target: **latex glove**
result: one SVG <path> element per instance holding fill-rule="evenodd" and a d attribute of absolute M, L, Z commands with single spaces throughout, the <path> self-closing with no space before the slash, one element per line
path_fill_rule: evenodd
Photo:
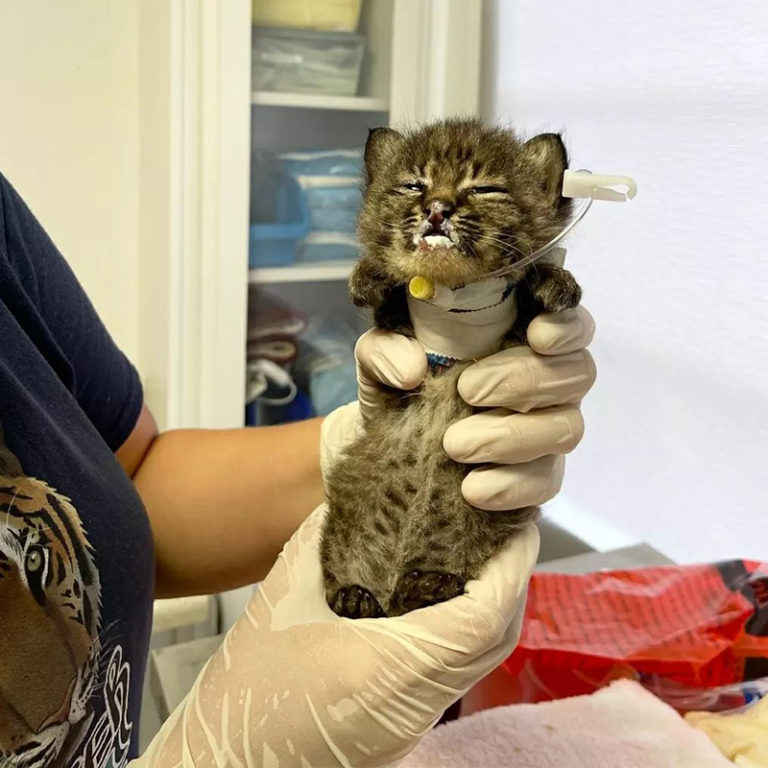
<path fill-rule="evenodd" d="M 481 360 L 466 369 L 458 380 L 458 393 L 471 405 L 492 410 L 470 416 L 449 427 L 442 442 L 447 454 L 458 462 L 485 465 L 467 474 L 462 487 L 463 495 L 471 505 L 487 510 L 510 510 L 543 503 L 554 497 L 560 489 L 564 468 L 564 456 L 575 448 L 583 436 L 584 426 L 579 404 L 595 381 L 596 372 L 592 357 L 586 349 L 594 334 L 594 321 L 586 308 L 578 307 L 560 313 L 539 315 L 531 323 L 528 330 L 528 345 L 504 350 Z"/>
<path fill-rule="evenodd" d="M 188 696 L 167 721 L 145 754 L 130 765 L 134 768 L 255 765 L 271 767 L 391 766 L 408 753 L 448 706 L 507 657 L 518 640 L 528 580 L 537 557 L 539 541 L 536 527 L 528 526 L 485 566 L 479 580 L 468 582 L 464 596 L 396 618 L 352 620 L 337 617 L 326 605 L 319 556 L 320 529 L 326 508 L 319 507 L 286 545 L 273 569 L 251 599 L 244 614 L 227 635 L 219 651 L 210 659 Z"/>
<path fill-rule="evenodd" d="M 469 473 L 462 484 L 465 498 L 476 507 L 495 510 L 514 509 L 543 503 L 557 494 L 563 478 L 564 454 L 572 450 L 582 437 L 584 428 L 578 404 L 595 381 L 595 366 L 586 348 L 593 338 L 594 323 L 587 309 L 579 307 L 559 313 L 538 315 L 528 327 L 528 345 L 507 349 L 484 359 L 466 369 L 458 380 L 459 394 L 472 405 L 493 409 L 461 420 L 447 430 L 444 440 L 445 451 L 457 461 L 486 465 Z M 427 373 L 427 362 L 421 345 L 413 339 L 379 330 L 370 330 L 360 338 L 356 347 L 360 401 L 336 410 L 326 418 L 322 428 L 321 461 L 325 473 L 339 451 L 359 433 L 364 418 L 383 404 L 381 385 L 402 389 L 416 389 Z"/>

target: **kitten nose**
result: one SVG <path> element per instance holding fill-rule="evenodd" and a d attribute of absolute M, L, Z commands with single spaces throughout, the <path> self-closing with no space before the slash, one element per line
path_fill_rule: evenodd
<path fill-rule="evenodd" d="M 452 206 L 448 203 L 440 200 L 436 200 L 431 202 L 425 210 L 425 214 L 427 215 L 427 220 L 432 227 L 439 227 L 445 219 L 449 218 L 453 210 Z"/>

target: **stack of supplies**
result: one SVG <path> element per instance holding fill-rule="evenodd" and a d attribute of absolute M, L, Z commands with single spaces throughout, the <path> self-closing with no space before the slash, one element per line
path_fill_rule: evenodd
<path fill-rule="evenodd" d="M 362 0 L 253 0 L 252 83 L 254 90 L 348 96 L 357 94 L 365 50 L 365 37 L 357 32 Z"/>
<path fill-rule="evenodd" d="M 322 316 L 308 317 L 285 302 L 264 292 L 252 289 L 249 307 L 247 348 L 246 425 L 263 425 L 289 422 L 316 416 L 325 416 L 338 407 L 357 399 L 357 386 L 354 350 L 357 334 L 354 328 L 339 319 Z"/>
<path fill-rule="evenodd" d="M 331 32 L 266 28 L 254 28 L 252 40 L 252 82 L 254 90 L 345 96 L 356 96 L 365 50 L 365 36 L 347 32 Z"/>
<path fill-rule="evenodd" d="M 357 252 L 355 238 L 356 219 L 361 205 L 361 152 L 355 148 L 311 152 L 255 153 L 252 174 L 251 236 L 250 267 L 285 265 L 294 261 L 309 262 L 355 259 Z M 280 242 L 284 247 L 277 250 L 275 246 L 275 235 L 285 236 Z"/>
<path fill-rule="evenodd" d="M 246 425 L 265 425 L 297 420 L 311 415 L 311 408 L 307 398 L 298 389 L 291 373 L 292 364 L 298 353 L 298 338 L 306 327 L 307 321 L 302 314 L 286 303 L 264 293 L 252 291 L 249 307 L 248 329 L 247 334 Z"/>
<path fill-rule="evenodd" d="M 310 319 L 301 341 L 298 356 L 294 368 L 296 381 L 309 398 L 315 415 L 326 416 L 335 409 L 357 399 L 357 383 L 354 350 L 357 334 L 353 328 L 337 318 L 315 316 Z"/>
<path fill-rule="evenodd" d="M 354 32 L 357 28 L 361 11 L 362 0 L 279 0 L 252 0 L 252 20 L 254 25 L 270 27 L 293 28 L 308 28 L 320 30 Z"/>
<path fill-rule="evenodd" d="M 721 711 L 735 710 L 768 693 L 768 563 L 746 560 L 735 560 L 709 564 L 653 567 L 579 574 L 534 573 L 531 579 L 521 636 L 515 652 L 471 694 L 478 705 L 544 701 L 594 692 L 616 678 L 633 678 L 679 712 L 698 710 Z"/>

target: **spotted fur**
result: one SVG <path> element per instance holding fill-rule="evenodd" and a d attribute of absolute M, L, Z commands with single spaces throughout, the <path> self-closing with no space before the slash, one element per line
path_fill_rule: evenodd
<path fill-rule="evenodd" d="M 560 136 L 545 134 L 523 143 L 509 130 L 485 127 L 476 120 L 443 121 L 405 135 L 386 128 L 372 132 L 365 148 L 366 185 L 358 232 L 362 255 L 350 279 L 350 293 L 356 305 L 372 307 L 377 327 L 412 334 L 403 287 L 418 274 L 455 287 L 520 260 L 553 238 L 567 222 L 571 202 L 561 197 L 562 174 L 568 158 Z M 522 526 L 537 515 L 536 507 L 492 513 L 472 507 L 462 497 L 461 483 L 470 468 L 451 461 L 442 450 L 442 438 L 448 426 L 473 411 L 457 394 L 456 381 L 466 364 L 458 364 L 445 371 L 432 371 L 418 392 L 388 392 L 388 406 L 367 422 L 363 435 L 352 444 L 330 474 L 328 482 L 328 512 L 321 550 L 327 598 L 335 612 L 351 618 L 397 615 L 460 595 L 467 580 L 477 577 L 482 565 Z M 539 264 L 516 273 L 519 321 L 513 336 L 521 338 L 530 319 L 542 310 L 557 311 L 577 305 L 581 290 L 567 271 Z M 433 210 L 443 212 L 435 219 L 449 245 L 425 248 L 424 237 Z"/>

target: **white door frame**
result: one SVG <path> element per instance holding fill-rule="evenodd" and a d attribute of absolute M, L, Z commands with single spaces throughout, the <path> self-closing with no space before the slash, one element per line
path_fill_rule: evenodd
<path fill-rule="evenodd" d="M 395 0 L 390 98 L 390 122 L 393 126 L 414 124 L 451 116 L 477 117 L 479 111 L 480 73 L 482 22 L 482 0 Z"/>
<path fill-rule="evenodd" d="M 163 428 L 204 426 L 234 426 L 242 424 L 245 374 L 245 338 L 250 136 L 250 0 L 142 0 L 140 26 L 140 90 L 141 156 L 140 211 L 141 241 L 140 285 L 141 327 L 139 366 L 144 378 L 147 400 Z"/>

